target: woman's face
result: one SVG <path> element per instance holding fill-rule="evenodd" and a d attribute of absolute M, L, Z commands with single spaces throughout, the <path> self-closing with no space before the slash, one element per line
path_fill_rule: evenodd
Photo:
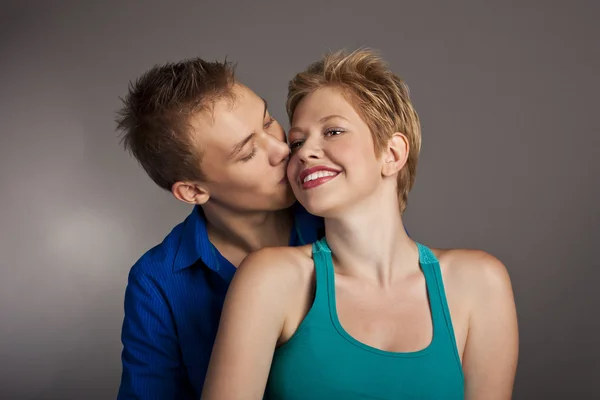
<path fill-rule="evenodd" d="M 340 89 L 325 87 L 311 93 L 300 102 L 295 111 L 288 139 L 292 153 L 287 170 L 288 179 L 297 199 L 310 213 L 325 217 L 334 217 L 348 211 L 350 207 L 371 205 L 374 196 L 381 194 L 379 190 L 382 180 L 382 159 L 376 156 L 371 131 Z"/>

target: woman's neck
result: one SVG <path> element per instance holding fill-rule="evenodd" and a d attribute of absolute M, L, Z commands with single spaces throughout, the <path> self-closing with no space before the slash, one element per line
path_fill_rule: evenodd
<path fill-rule="evenodd" d="M 327 242 L 332 251 L 333 261 L 342 273 L 359 276 L 380 286 L 390 286 L 394 280 L 411 272 L 418 267 L 418 250 L 416 244 L 406 233 L 398 205 L 395 201 L 386 203 L 381 201 L 373 201 L 371 205 L 358 207 L 354 210 L 347 210 L 340 218 L 325 218 L 325 228 Z"/>

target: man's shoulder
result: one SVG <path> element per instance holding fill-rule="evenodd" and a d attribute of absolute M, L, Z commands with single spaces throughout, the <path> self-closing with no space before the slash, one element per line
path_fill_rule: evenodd
<path fill-rule="evenodd" d="M 185 234 L 185 229 L 184 229 L 187 219 L 175 225 L 167 235 L 163 238 L 161 242 L 146 250 L 137 260 L 131 268 L 130 272 L 133 274 L 140 274 L 154 276 L 172 272 L 179 247 Z"/>
<path fill-rule="evenodd" d="M 297 201 L 292 207 L 294 215 L 296 230 L 299 235 L 297 244 L 308 244 L 318 240 L 324 236 L 324 218 L 311 214 Z"/>
<path fill-rule="evenodd" d="M 316 216 L 310 213 L 297 201 L 291 206 L 291 208 L 293 212 L 296 217 L 313 221 L 318 221 L 322 222 L 324 218 L 317 216 Z"/>

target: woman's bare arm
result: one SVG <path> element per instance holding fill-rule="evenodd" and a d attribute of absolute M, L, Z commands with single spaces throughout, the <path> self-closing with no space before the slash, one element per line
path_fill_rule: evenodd
<path fill-rule="evenodd" d="M 463 369 L 465 376 L 465 395 L 467 400 L 494 399 L 502 400 L 511 399 L 518 359 L 518 349 L 519 345 L 517 317 L 512 287 L 508 273 L 504 265 L 494 257 L 484 252 L 471 252 L 471 256 L 465 257 L 464 262 L 473 264 L 469 274 L 470 292 L 473 296 L 467 338 L 463 358 Z"/>
<path fill-rule="evenodd" d="M 248 256 L 239 267 L 233 279 L 226 297 L 215 344 L 213 349 L 201 399 L 212 400 L 262 399 L 269 373 L 274 351 L 284 323 L 288 289 L 293 280 L 292 269 L 284 267 L 291 262 L 285 255 L 285 250 L 275 248 L 261 250 Z"/>

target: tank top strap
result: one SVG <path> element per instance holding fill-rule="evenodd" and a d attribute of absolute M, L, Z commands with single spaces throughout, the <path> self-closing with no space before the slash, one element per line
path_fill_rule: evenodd
<path fill-rule="evenodd" d="M 329 296 L 328 291 L 328 264 L 331 256 L 331 252 L 325 240 L 325 236 L 319 240 L 312 243 L 312 252 L 315 271 L 315 295 L 312 308 L 311 313 L 321 314 L 329 319 L 329 309 L 328 300 Z"/>
<path fill-rule="evenodd" d="M 458 351 L 455 345 L 456 342 L 449 308 L 447 300 L 439 261 L 431 249 L 421 243 L 417 243 L 421 267 L 425 276 L 426 282 L 430 296 L 430 304 L 434 329 L 442 329 L 446 332 L 455 351 L 458 358 Z"/>
<path fill-rule="evenodd" d="M 440 282 L 436 272 L 439 268 L 439 263 L 434 253 L 427 247 L 419 243 L 417 243 L 419 254 L 419 262 L 426 281 L 427 290 L 430 297 L 429 299 L 433 322 L 434 327 L 444 320 L 443 311 L 442 296 L 440 296 Z"/>

